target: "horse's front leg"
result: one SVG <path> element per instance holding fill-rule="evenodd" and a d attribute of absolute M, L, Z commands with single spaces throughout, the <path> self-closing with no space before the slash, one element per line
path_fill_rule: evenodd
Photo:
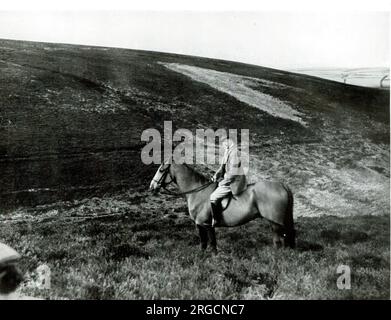
<path fill-rule="evenodd" d="M 206 228 L 202 226 L 198 225 L 197 226 L 199 233 L 201 245 L 201 249 L 204 250 L 207 248 L 208 238 L 208 233 Z"/>
<path fill-rule="evenodd" d="M 217 253 L 217 243 L 216 239 L 215 228 L 213 227 L 209 227 L 208 230 L 208 235 L 212 249 L 213 253 Z"/>

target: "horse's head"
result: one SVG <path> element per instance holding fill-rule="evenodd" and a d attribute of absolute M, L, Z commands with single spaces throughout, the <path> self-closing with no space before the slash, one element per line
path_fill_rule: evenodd
<path fill-rule="evenodd" d="M 153 193 L 157 193 L 160 189 L 162 186 L 163 188 L 168 185 L 174 181 L 174 179 L 171 175 L 171 164 L 169 163 L 163 163 L 159 168 L 153 178 L 150 184 L 150 188 L 149 188 Z"/>

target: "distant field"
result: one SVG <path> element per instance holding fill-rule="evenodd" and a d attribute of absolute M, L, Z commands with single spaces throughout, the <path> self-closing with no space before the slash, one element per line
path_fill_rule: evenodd
<path fill-rule="evenodd" d="M 231 298 L 282 299 L 287 298 L 330 299 L 389 298 L 390 159 L 389 90 L 347 85 L 301 74 L 226 61 L 154 52 L 108 48 L 0 40 L 0 223 L 0 240 L 15 247 L 23 256 L 22 266 L 27 278 L 21 293 L 55 299 L 70 298 Z M 295 198 L 294 214 L 298 231 L 298 249 L 274 251 L 268 224 L 260 220 L 238 228 L 218 231 L 219 255 L 201 254 L 198 249 L 198 237 L 183 198 L 150 195 L 146 190 L 158 166 L 144 165 L 140 159 L 142 131 L 149 128 L 162 130 L 163 120 L 172 120 L 175 128 L 186 128 L 193 132 L 198 128 L 250 129 L 250 165 L 248 177 L 250 181 L 264 179 L 284 181 L 292 188 Z M 52 289 L 44 292 L 33 285 L 37 267 L 44 263 L 52 269 Z M 348 264 L 352 269 L 352 291 L 341 291 L 336 288 L 336 269 L 339 264 Z M 196 169 L 210 176 L 216 166 L 200 166 Z"/>
<path fill-rule="evenodd" d="M 370 68 L 348 69 L 338 68 L 340 69 L 301 69 L 291 70 L 294 72 L 305 74 L 326 79 L 340 82 L 353 85 L 376 88 L 390 88 L 390 74 L 389 69 L 385 68 Z"/>

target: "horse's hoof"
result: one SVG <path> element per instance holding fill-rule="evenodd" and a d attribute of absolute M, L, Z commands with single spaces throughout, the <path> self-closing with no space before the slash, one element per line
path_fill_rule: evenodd
<path fill-rule="evenodd" d="M 207 247 L 202 245 L 200 248 L 201 253 L 202 252 L 205 252 L 207 248 Z"/>

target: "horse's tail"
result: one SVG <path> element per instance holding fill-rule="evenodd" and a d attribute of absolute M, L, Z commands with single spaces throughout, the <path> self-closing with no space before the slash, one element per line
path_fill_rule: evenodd
<path fill-rule="evenodd" d="M 295 248 L 295 244 L 296 232 L 294 228 L 293 210 L 294 204 L 294 199 L 293 194 L 291 190 L 288 186 L 284 185 L 284 187 L 287 193 L 288 199 L 288 204 L 286 209 L 285 222 L 285 229 L 286 233 L 285 240 L 286 244 L 291 248 Z"/>

